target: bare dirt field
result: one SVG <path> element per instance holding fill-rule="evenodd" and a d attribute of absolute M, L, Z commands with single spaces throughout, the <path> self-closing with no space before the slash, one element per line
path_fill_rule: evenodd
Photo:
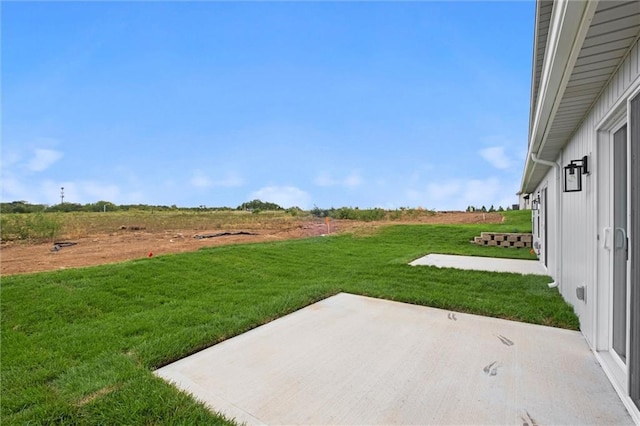
<path fill-rule="evenodd" d="M 247 224 L 244 229 L 217 229 L 209 231 L 182 229 L 166 231 L 150 231 L 143 229 L 119 229 L 109 233 L 98 233 L 71 239 L 58 238 L 55 242 L 71 242 L 76 244 L 70 245 L 60 244 L 56 251 L 53 242 L 35 244 L 23 242 L 3 242 L 0 246 L 0 275 L 5 275 L 47 271 L 119 262 L 151 256 L 193 251 L 206 247 L 244 243 L 251 243 L 312 237 L 327 234 L 327 226 L 324 220 L 318 219 L 269 226 L 269 223 L 256 225 Z M 504 218 L 499 213 L 457 212 L 445 212 L 432 215 L 419 217 L 411 221 L 393 221 L 363 222 L 347 220 L 330 220 L 330 233 L 369 233 L 382 226 L 411 223 L 418 224 L 450 224 L 499 223 Z M 209 235 L 209 239 L 197 237 Z"/>

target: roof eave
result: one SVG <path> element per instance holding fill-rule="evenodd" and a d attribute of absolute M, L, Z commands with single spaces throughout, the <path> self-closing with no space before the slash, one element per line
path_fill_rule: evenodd
<path fill-rule="evenodd" d="M 540 182 L 532 181 L 533 172 L 539 167 L 550 167 L 534 162 L 531 156 L 540 153 L 549 130 L 549 124 L 553 122 L 553 118 L 561 102 L 563 95 L 581 49 L 592 19 L 598 6 L 598 1 L 581 2 L 569 0 L 560 0 L 555 2 L 551 16 L 548 38 L 544 50 L 544 60 L 539 82 L 534 82 L 537 86 L 537 93 L 532 93 L 530 131 L 527 156 L 520 191 L 524 193 L 531 193 Z M 556 158 L 542 158 L 553 162 Z M 535 16 L 537 25 L 539 16 Z M 539 6 L 536 13 L 540 12 Z"/>

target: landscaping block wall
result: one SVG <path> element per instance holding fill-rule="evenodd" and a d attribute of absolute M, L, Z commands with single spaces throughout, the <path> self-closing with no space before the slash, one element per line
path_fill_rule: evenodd
<path fill-rule="evenodd" d="M 528 248 L 532 247 L 533 236 L 529 233 L 502 233 L 482 232 L 480 237 L 474 237 L 473 243 L 486 246 L 494 246 L 514 248 Z"/>

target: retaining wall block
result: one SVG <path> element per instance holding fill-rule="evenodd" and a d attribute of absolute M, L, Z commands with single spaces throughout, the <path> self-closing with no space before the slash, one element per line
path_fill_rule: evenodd
<path fill-rule="evenodd" d="M 528 248 L 532 246 L 533 238 L 532 234 L 518 233 L 501 233 L 481 232 L 480 237 L 476 237 L 470 242 L 478 245 L 487 246 L 492 246 L 516 248 Z"/>

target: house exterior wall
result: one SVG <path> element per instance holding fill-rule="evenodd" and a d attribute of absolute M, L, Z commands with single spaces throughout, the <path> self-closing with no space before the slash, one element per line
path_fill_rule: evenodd
<path fill-rule="evenodd" d="M 520 210 L 524 210 L 531 209 L 531 202 L 530 198 L 525 198 L 525 194 L 519 193 L 518 206 Z"/>
<path fill-rule="evenodd" d="M 598 198 L 604 199 L 607 194 L 598 194 L 598 129 L 606 120 L 620 108 L 624 108 L 624 102 L 635 88 L 640 85 L 640 46 L 637 40 L 630 52 L 609 82 L 592 108 L 555 161 L 563 166 L 573 160 L 589 155 L 589 166 L 591 173 L 583 178 L 583 188 L 582 192 L 562 193 L 562 169 L 559 170 L 560 179 L 555 179 L 555 171 L 552 167 L 533 193 L 538 194 L 544 187 L 548 187 L 548 230 L 545 248 L 548 252 L 548 271 L 558 283 L 561 294 L 574 308 L 580 319 L 581 329 L 591 345 L 595 348 L 595 320 L 596 314 L 595 303 L 596 297 L 598 226 Z M 575 289 L 579 286 L 585 286 L 585 301 L 578 300 Z"/>

